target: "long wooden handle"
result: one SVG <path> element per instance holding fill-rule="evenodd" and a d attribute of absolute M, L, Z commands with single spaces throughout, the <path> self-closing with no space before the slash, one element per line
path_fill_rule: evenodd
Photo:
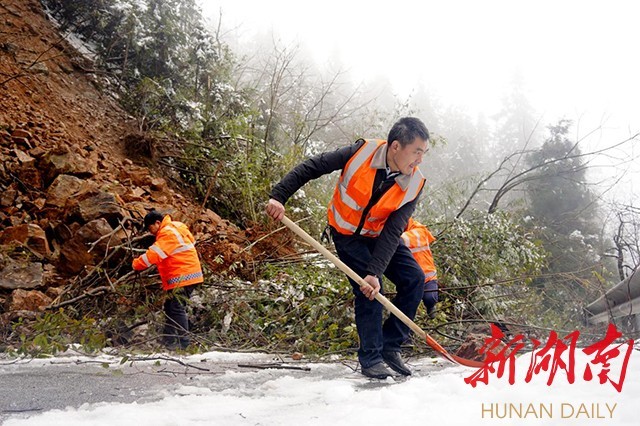
<path fill-rule="evenodd" d="M 382 294 L 378 293 L 374 298 L 379 302 L 413 331 L 426 341 L 427 344 L 447 360 L 459 364 L 474 367 L 482 367 L 484 364 L 478 361 L 468 360 L 449 353 L 444 348 L 407 316 Z M 312 246 L 340 269 L 362 287 L 370 285 L 366 281 L 319 242 L 312 237 L 288 217 L 284 216 L 281 220 L 284 225 Z"/>
<path fill-rule="evenodd" d="M 281 221 L 285 225 L 304 240 L 312 246 L 352 279 L 362 287 L 370 285 L 366 281 L 319 242 L 312 237 L 294 222 L 289 219 L 288 217 L 284 216 Z M 383 306 L 400 319 L 403 323 L 409 327 L 422 338 L 426 338 L 426 333 L 414 322 L 401 311 L 390 301 L 383 295 L 378 292 L 375 297 Z"/>

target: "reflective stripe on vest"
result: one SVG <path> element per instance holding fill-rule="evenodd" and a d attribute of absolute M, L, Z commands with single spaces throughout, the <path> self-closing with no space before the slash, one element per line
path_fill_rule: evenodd
<path fill-rule="evenodd" d="M 176 228 L 170 225 L 168 225 L 167 224 L 166 229 L 172 232 L 176 237 L 178 241 L 181 245 L 185 245 L 185 242 L 182 236 Z"/>
<path fill-rule="evenodd" d="M 427 246 L 421 246 L 413 248 L 410 248 L 410 251 L 413 253 L 415 253 L 430 250 L 430 248 L 427 244 Z"/>
<path fill-rule="evenodd" d="M 359 206 L 355 200 L 354 200 L 348 195 L 346 186 L 341 185 L 340 182 L 337 186 L 338 191 L 339 190 L 342 201 L 348 206 L 353 209 L 359 211 L 363 209 L 363 207 Z"/>
<path fill-rule="evenodd" d="M 180 247 L 176 249 L 172 252 L 172 255 L 180 253 L 188 250 L 195 249 L 195 248 L 194 244 L 185 244 L 185 245 Z"/>
<path fill-rule="evenodd" d="M 178 284 L 182 282 L 198 278 L 202 278 L 204 273 L 200 272 L 196 272 L 194 273 L 188 274 L 175 277 L 173 277 L 167 280 L 167 284 L 172 285 Z"/>
<path fill-rule="evenodd" d="M 428 240 L 422 241 L 420 233 L 418 229 L 413 229 L 405 232 L 401 236 L 404 245 L 408 247 L 412 253 L 428 250 L 430 250 L 430 245 Z"/>
<path fill-rule="evenodd" d="M 414 200 L 418 195 L 422 187 L 424 179 L 417 177 L 413 177 L 410 182 L 409 187 L 408 187 L 404 198 L 398 207 L 399 208 L 408 203 Z M 414 171 L 414 176 L 416 173 Z"/>
<path fill-rule="evenodd" d="M 331 211 L 332 211 L 335 222 L 337 223 L 339 227 L 347 230 L 354 234 L 357 229 L 357 227 L 344 220 L 335 207 L 336 206 L 332 203 L 330 207 Z M 373 231 L 368 230 L 364 228 L 360 231 L 360 235 L 369 236 L 374 236 L 380 234 Z M 362 209 L 357 209 L 360 210 Z"/>
<path fill-rule="evenodd" d="M 195 249 L 195 245 L 192 243 L 186 243 L 183 237 L 177 229 L 171 225 L 167 225 L 166 228 L 173 233 L 176 237 L 180 246 L 172 251 L 169 255 L 174 255 L 191 249 Z"/>
<path fill-rule="evenodd" d="M 158 246 L 154 244 L 149 248 L 152 250 L 156 253 L 157 253 L 159 257 L 163 260 L 167 258 L 168 257 L 166 253 Z"/>
<path fill-rule="evenodd" d="M 384 141 L 365 141 L 365 144 L 359 149 L 354 157 L 350 161 L 347 168 L 345 169 L 342 181 L 343 186 L 346 188 L 357 171 L 366 161 L 372 157 L 375 152 L 379 148 L 383 145 Z"/>

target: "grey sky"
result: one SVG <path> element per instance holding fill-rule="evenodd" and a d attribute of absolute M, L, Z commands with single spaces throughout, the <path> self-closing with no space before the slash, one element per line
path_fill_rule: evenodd
<path fill-rule="evenodd" d="M 497 0 L 405 1 L 340 1 L 304 2 L 292 0 L 268 1 L 202 0 L 204 14 L 216 20 L 221 9 L 225 28 L 235 28 L 234 35 L 248 41 L 271 29 L 287 44 L 300 43 L 320 64 L 338 58 L 356 81 L 366 81 L 382 75 L 387 77 L 398 94 L 404 97 L 421 84 L 444 105 L 454 105 L 465 108 L 472 116 L 480 112 L 489 117 L 498 111 L 516 73 L 523 77 L 526 96 L 547 124 L 564 117 L 574 121 L 574 137 L 581 137 L 603 124 L 603 129 L 593 134 L 586 143 L 591 147 L 612 145 L 640 130 L 640 62 L 637 19 L 640 15 L 640 3 L 632 1 L 517 1 Z"/>
<path fill-rule="evenodd" d="M 337 55 L 356 78 L 368 79 L 380 74 L 388 76 L 398 93 L 406 96 L 420 81 L 444 102 L 467 106 L 471 112 L 494 113 L 516 70 L 523 74 L 530 99 L 538 111 L 548 116 L 568 115 L 571 119 L 586 114 L 589 120 L 598 120 L 603 114 L 614 117 L 618 125 L 630 124 L 640 116 L 640 91 L 637 20 L 640 4 L 629 1 L 541 1 L 533 2 L 511 1 L 399 1 L 391 2 L 326 0 L 322 2 L 203 0 L 205 15 L 214 16 L 222 7 L 224 24 L 230 26 L 241 25 L 240 33 L 249 38 L 254 32 L 272 28 L 286 42 L 298 41 L 308 46 L 320 63 Z"/>

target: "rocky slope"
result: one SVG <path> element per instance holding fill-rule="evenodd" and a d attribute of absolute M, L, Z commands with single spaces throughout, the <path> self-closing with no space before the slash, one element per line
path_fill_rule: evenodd
<path fill-rule="evenodd" d="M 6 0 L 0 6 L 0 154 L 0 327 L 22 317 L 28 318 L 61 302 L 69 286 L 90 274 L 97 265 L 103 268 L 113 265 L 114 259 L 104 262 L 117 246 L 129 241 L 138 230 L 141 219 L 152 207 L 164 211 L 189 224 L 200 243 L 198 247 L 202 257 L 214 272 L 249 257 L 237 243 L 244 244 L 250 237 L 211 211 L 196 204 L 184 190 L 179 190 L 170 174 L 154 168 L 152 159 L 144 157 L 145 149 L 136 149 L 151 141 L 138 133 L 134 122 L 105 90 L 105 81 L 90 59 L 79 54 L 46 16 L 38 0 Z M 118 262 L 132 253 L 120 250 Z M 96 280 L 95 286 L 107 286 L 107 281 Z M 125 153 L 136 153 L 136 158 L 128 158 Z"/>

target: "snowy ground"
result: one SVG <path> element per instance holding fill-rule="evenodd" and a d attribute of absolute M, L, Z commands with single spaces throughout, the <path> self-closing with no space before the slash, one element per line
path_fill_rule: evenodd
<path fill-rule="evenodd" d="M 546 382 L 550 375 L 541 372 L 528 383 L 524 381 L 530 358 L 526 354 L 518 359 L 514 385 L 492 374 L 487 385 L 480 383 L 474 388 L 463 380 L 476 371 L 430 358 L 410 360 L 415 374 L 408 379 L 377 381 L 364 378 L 349 365 L 338 363 L 290 363 L 298 367 L 309 367 L 310 371 L 271 369 L 239 368 L 238 364 L 260 364 L 273 362 L 275 357 L 264 354 L 233 354 L 216 352 L 181 358 L 180 361 L 208 370 L 197 370 L 172 362 L 136 361 L 133 366 L 119 364 L 120 358 L 100 357 L 84 367 L 96 369 L 95 361 L 111 363 L 108 370 L 121 371 L 117 376 L 139 381 L 149 392 L 143 395 L 139 390 L 128 391 L 120 386 L 119 392 L 125 392 L 125 402 L 115 401 L 78 404 L 42 412 L 12 412 L 5 419 L 5 426 L 44 425 L 133 425 L 137 426 L 188 425 L 393 425 L 420 424 L 449 425 L 485 424 L 605 425 L 636 425 L 640 400 L 640 355 L 637 350 L 631 353 L 622 392 L 618 393 L 610 383 L 600 384 L 597 377 L 590 381 L 583 381 L 582 372 L 588 361 L 584 355 L 576 353 L 576 382 L 569 385 L 561 370 L 549 387 Z M 28 388 L 27 377 L 44 374 L 42 369 L 66 364 L 76 369 L 87 359 L 63 357 L 52 360 L 33 360 L 28 364 L 0 362 L 0 387 L 7 383 L 4 379 L 19 371 L 27 374 L 20 382 Z M 89 384 L 77 384 L 88 387 L 106 380 L 88 370 Z M 18 407 L 21 401 L 4 401 L 5 405 Z M 157 373 L 162 373 L 162 383 L 154 382 Z M 613 367 L 609 376 L 618 379 Z M 21 395 L 10 391 L 0 395 Z M 147 384 L 151 376 L 155 386 Z"/>

